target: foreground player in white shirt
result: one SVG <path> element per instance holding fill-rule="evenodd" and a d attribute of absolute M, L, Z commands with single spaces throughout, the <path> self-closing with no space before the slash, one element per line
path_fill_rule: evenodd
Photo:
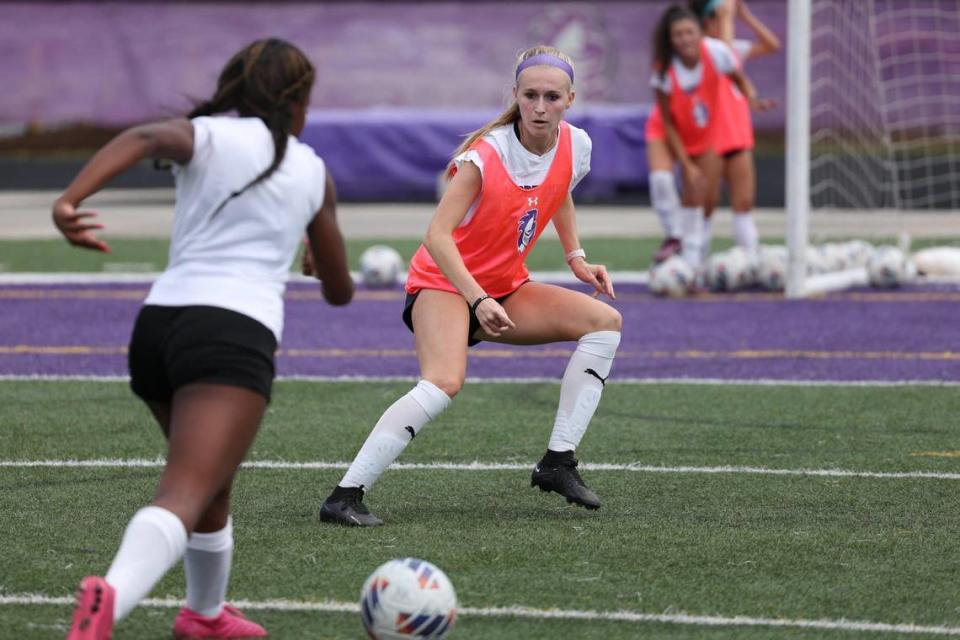
<path fill-rule="evenodd" d="M 78 211 L 81 202 L 144 157 L 172 162 L 177 196 L 168 267 L 151 289 L 135 325 L 129 349 L 131 388 L 149 407 L 169 442 L 167 461 L 152 502 L 132 517 L 106 577 L 88 576 L 81 583 L 68 640 L 103 640 L 111 638 L 112 630 L 180 559 L 184 558 L 188 601 L 174 622 L 174 638 L 246 638 L 267 636 L 265 630 L 225 603 L 233 544 L 229 502 L 233 477 L 253 441 L 269 400 L 274 374 L 274 352 L 282 334 L 284 288 L 293 258 L 306 229 L 316 274 L 327 302 L 336 305 L 348 304 L 354 292 L 335 215 L 335 190 L 321 159 L 298 140 L 315 75 L 313 64 L 295 47 L 277 38 L 256 41 L 233 56 L 221 73 L 215 95 L 184 118 L 135 127 L 120 134 L 92 158 L 53 206 L 54 223 L 72 245 L 107 252 L 109 248 L 95 233 L 94 213 Z M 83 531 L 80 536 L 98 540 L 98 531 Z M 234 111 L 241 117 L 217 116 Z"/>

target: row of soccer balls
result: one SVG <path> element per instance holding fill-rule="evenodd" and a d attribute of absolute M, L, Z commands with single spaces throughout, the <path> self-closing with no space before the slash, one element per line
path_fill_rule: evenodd
<path fill-rule="evenodd" d="M 683 297 L 694 287 L 701 287 L 720 292 L 732 292 L 755 286 L 771 291 L 782 291 L 785 286 L 788 267 L 788 250 L 783 245 L 766 245 L 761 247 L 754 259 L 743 249 L 738 247 L 711 255 L 701 273 L 697 274 L 689 264 L 679 256 L 674 256 L 653 268 L 650 274 L 650 289 L 656 296 Z M 826 274 L 857 268 L 866 268 L 870 284 L 879 288 L 896 288 L 917 274 L 912 262 L 902 250 L 893 246 L 875 247 L 861 239 L 847 242 L 830 243 L 808 248 L 806 258 L 808 275 Z"/>

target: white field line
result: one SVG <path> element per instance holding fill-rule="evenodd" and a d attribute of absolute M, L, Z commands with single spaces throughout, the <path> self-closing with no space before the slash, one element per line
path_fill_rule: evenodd
<path fill-rule="evenodd" d="M 960 636 L 960 627 L 931 626 L 848 620 L 768 618 L 745 616 L 714 616 L 679 613 L 646 613 L 626 611 L 609 611 L 542 609 L 520 606 L 504 607 L 460 607 L 457 614 L 468 617 L 550 619 L 675 624 L 717 627 L 757 627 L 790 628 L 906 634 L 923 634 L 949 636 Z M 329 600 L 312 602 L 276 599 L 263 601 L 238 600 L 231 603 L 241 609 L 252 610 L 339 613 L 359 613 L 359 604 Z M 71 597 L 54 597 L 37 594 L 0 595 L 0 605 L 47 605 L 68 606 L 74 604 Z M 140 606 L 171 609 L 183 606 L 183 601 L 172 597 L 144 599 Z"/>
<path fill-rule="evenodd" d="M 582 463 L 579 468 L 589 471 L 610 471 L 665 474 L 756 475 L 803 477 L 960 480 L 960 473 L 915 471 L 891 472 L 863 471 L 840 469 L 781 469 L 762 467 L 728 465 L 718 466 L 667 466 L 636 463 L 619 464 L 615 463 Z M 0 460 L 0 468 L 161 468 L 166 463 L 162 457 L 150 459 L 122 459 L 110 458 L 92 459 Z M 387 469 L 400 471 L 423 470 L 452 471 L 529 471 L 532 465 L 523 463 L 490 463 L 476 461 L 468 463 L 394 463 Z M 300 462 L 277 460 L 260 460 L 242 463 L 243 468 L 257 470 L 346 470 L 350 464 L 345 461 L 310 461 Z"/>
<path fill-rule="evenodd" d="M 691 378 L 632 378 L 608 379 L 608 385 L 664 385 L 671 384 L 694 385 L 740 386 L 841 387 L 951 387 L 960 386 L 960 380 L 806 380 Z M 276 376 L 276 381 L 339 382 L 415 382 L 419 380 L 419 376 L 365 376 L 361 375 L 321 376 L 293 374 Z M 129 375 L 91 375 L 81 374 L 59 375 L 31 374 L 26 375 L 10 374 L 0 374 L 0 381 L 81 381 L 104 382 L 129 382 Z M 559 384 L 561 379 L 554 377 L 500 377 L 480 378 L 468 377 L 465 381 L 469 384 Z"/>

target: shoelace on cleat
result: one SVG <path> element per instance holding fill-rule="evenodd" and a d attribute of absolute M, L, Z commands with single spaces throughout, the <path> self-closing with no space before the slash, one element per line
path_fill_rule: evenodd
<path fill-rule="evenodd" d="M 369 515 L 370 513 L 369 509 L 362 502 L 363 495 L 359 491 L 346 497 L 344 501 L 346 505 L 350 507 L 359 514 L 365 515 Z"/>

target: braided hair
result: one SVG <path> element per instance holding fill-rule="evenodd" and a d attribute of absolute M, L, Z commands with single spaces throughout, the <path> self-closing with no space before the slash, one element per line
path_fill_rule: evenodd
<path fill-rule="evenodd" d="M 270 131 L 274 145 L 274 157 L 270 165 L 242 188 L 230 194 L 217 208 L 210 217 L 215 216 L 229 201 L 270 176 L 280 165 L 285 155 L 288 138 L 293 129 L 293 106 L 306 103 L 315 79 L 315 67 L 297 47 L 279 38 L 266 38 L 251 43 L 235 54 L 226 64 L 219 77 L 215 94 L 210 99 L 200 103 L 188 114 L 188 118 L 235 111 L 242 117 L 259 117 Z"/>

